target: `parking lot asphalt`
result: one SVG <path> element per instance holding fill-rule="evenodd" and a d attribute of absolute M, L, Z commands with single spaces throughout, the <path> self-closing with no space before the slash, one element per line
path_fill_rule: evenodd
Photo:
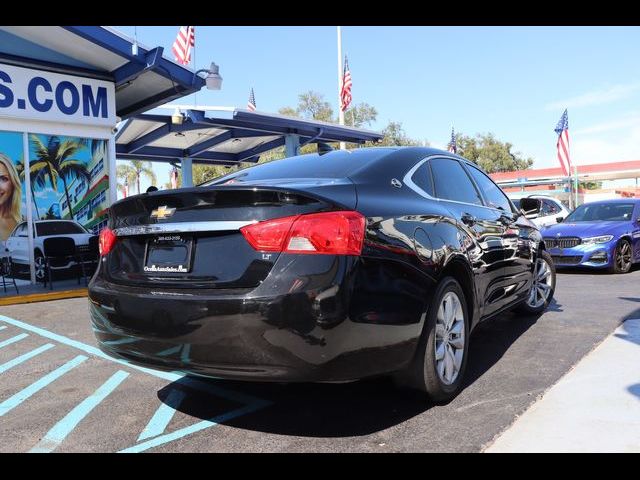
<path fill-rule="evenodd" d="M 87 299 L 82 298 L 0 307 L 0 451 L 10 452 L 344 452 L 481 452 L 579 361 L 628 318 L 640 318 L 639 269 L 623 276 L 573 271 L 559 273 L 555 301 L 541 317 L 523 317 L 508 313 L 483 324 L 472 334 L 465 390 L 449 404 L 438 406 L 427 403 L 422 396 L 395 388 L 387 379 L 375 379 L 347 384 L 264 384 L 221 381 L 196 381 L 173 374 L 141 369 L 112 360 L 97 350 L 89 322 Z"/>

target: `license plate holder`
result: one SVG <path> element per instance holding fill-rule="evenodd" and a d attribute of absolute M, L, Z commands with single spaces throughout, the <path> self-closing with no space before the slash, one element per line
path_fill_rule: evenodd
<path fill-rule="evenodd" d="M 193 238 L 178 234 L 167 234 L 151 238 L 146 243 L 145 253 L 144 274 L 165 275 L 185 274 L 191 271 L 193 244 Z"/>

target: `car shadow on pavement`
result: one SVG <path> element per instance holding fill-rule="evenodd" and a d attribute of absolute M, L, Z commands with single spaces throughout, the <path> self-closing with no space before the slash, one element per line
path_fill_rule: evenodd
<path fill-rule="evenodd" d="M 319 437 L 338 437 L 367 435 L 401 423 L 427 410 L 433 406 L 424 396 L 418 393 L 396 388 L 390 378 L 375 378 L 350 383 L 334 384 L 293 383 L 289 384 L 273 383 L 257 383 L 198 379 L 238 396 L 250 396 L 271 402 L 269 406 L 248 414 L 219 422 L 239 429 L 292 436 Z M 184 400 L 176 409 L 182 413 L 201 419 L 212 419 L 222 414 L 209 393 L 188 389 Z M 158 397 L 164 404 L 173 388 L 179 388 L 177 381 L 158 391 Z"/>
<path fill-rule="evenodd" d="M 541 315 L 525 315 L 514 312 L 508 312 L 491 319 L 477 326 L 473 333 L 469 347 L 469 353 L 466 376 L 465 388 L 472 384 L 500 360 L 515 341 L 537 322 Z M 560 303 L 559 305 L 554 299 L 549 307 L 549 311 L 562 311 Z"/>
<path fill-rule="evenodd" d="M 381 377 L 349 383 L 333 384 L 295 383 L 287 384 L 198 379 L 218 388 L 272 402 L 270 406 L 254 412 L 219 422 L 226 425 L 241 429 L 281 435 L 330 438 L 368 435 L 392 427 L 435 407 L 423 394 L 397 387 L 389 377 Z M 469 386 L 491 368 L 505 353 L 516 339 L 537 322 L 539 316 L 524 316 L 507 313 L 478 326 L 471 339 L 464 389 Z M 201 419 L 213 419 L 221 413 L 210 395 L 193 389 L 185 389 L 185 401 L 175 407 L 182 413 Z M 158 392 L 158 398 L 164 403 L 173 389 L 182 387 L 178 380 Z"/>
<path fill-rule="evenodd" d="M 626 297 L 618 297 L 619 299 L 628 301 L 633 302 L 640 303 L 640 298 Z M 638 312 L 638 315 L 640 315 L 640 312 Z M 633 318 L 632 316 L 631 318 Z"/>

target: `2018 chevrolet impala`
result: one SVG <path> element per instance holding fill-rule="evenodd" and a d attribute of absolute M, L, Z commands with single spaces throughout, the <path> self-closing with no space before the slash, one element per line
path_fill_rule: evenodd
<path fill-rule="evenodd" d="M 235 172 L 198 187 L 136 195 L 117 202 L 111 208 L 109 226 L 100 234 L 101 263 L 89 286 L 91 319 L 100 347 L 109 354 L 146 366 L 217 378 L 281 381 L 345 381 L 389 373 L 438 401 L 448 401 L 461 389 L 471 330 L 481 321 L 516 306 L 528 314 L 541 314 L 552 298 L 555 286 L 555 270 L 538 231 L 480 168 L 460 157 L 432 148 L 404 148 L 368 148 L 291 157 Z"/>

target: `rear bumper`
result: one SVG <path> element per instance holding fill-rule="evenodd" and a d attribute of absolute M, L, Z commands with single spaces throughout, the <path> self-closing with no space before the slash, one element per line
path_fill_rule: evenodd
<path fill-rule="evenodd" d="M 548 249 L 548 253 L 552 256 L 554 263 L 557 267 L 585 267 L 605 269 L 611 267 L 613 260 L 613 256 L 617 239 L 603 244 L 584 245 L 579 245 L 575 247 L 562 249 L 556 248 L 552 248 Z"/>
<path fill-rule="evenodd" d="M 254 290 L 204 289 L 180 289 L 156 291 L 146 288 L 118 285 L 105 281 L 98 271 L 89 285 L 89 304 L 92 323 L 100 348 L 110 355 L 152 368 L 227 379 L 269 381 L 347 381 L 394 371 L 406 366 L 413 356 L 421 330 L 426 292 L 418 289 L 412 293 L 397 291 L 392 284 L 385 284 L 379 272 L 385 269 L 384 262 L 370 261 L 366 267 L 357 257 L 291 256 L 278 261 L 265 281 Z"/>

